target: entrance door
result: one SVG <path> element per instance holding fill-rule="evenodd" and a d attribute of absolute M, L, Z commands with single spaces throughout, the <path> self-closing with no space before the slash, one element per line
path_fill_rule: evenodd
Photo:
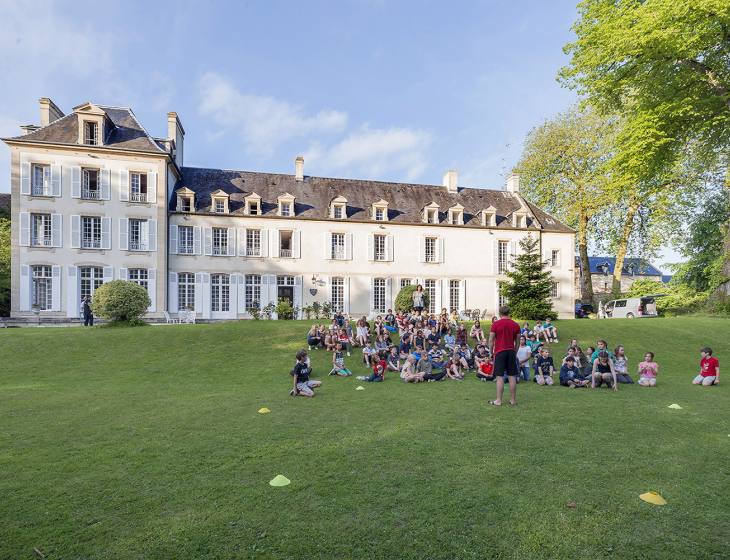
<path fill-rule="evenodd" d="M 292 307 L 294 302 L 293 299 L 293 293 L 294 289 L 293 286 L 278 286 L 278 293 L 277 295 L 278 299 L 282 299 L 289 303 Z"/>
<path fill-rule="evenodd" d="M 227 275 L 211 275 L 211 319 L 225 319 L 229 318 L 229 283 L 230 277 Z"/>

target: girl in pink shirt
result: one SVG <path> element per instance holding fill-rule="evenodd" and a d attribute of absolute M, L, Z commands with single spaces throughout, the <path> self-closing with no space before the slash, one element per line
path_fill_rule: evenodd
<path fill-rule="evenodd" d="M 654 355 L 651 351 L 645 354 L 645 361 L 639 364 L 638 369 L 638 373 L 640 377 L 638 384 L 642 386 L 656 386 L 656 377 L 658 373 L 658 366 L 654 361 Z"/>

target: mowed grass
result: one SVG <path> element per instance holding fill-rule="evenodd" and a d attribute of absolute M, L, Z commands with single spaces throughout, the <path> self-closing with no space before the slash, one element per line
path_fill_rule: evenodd
<path fill-rule="evenodd" d="M 571 337 L 578 337 L 583 349 L 600 338 L 625 345 L 632 375 L 645 351 L 654 351 L 659 365 L 658 387 L 621 386 L 619 392 L 519 384 L 517 407 L 487 405 L 496 396 L 496 384 L 468 380 L 410 385 L 390 373 L 383 384 L 363 383 L 351 378 L 329 377 L 331 352 L 310 351 L 316 378 L 324 382 L 314 399 L 289 397 L 294 352 L 302 347 L 310 322 L 261 322 L 120 329 L 0 329 L 0 558 L 36 558 L 34 546 L 50 559 L 405 558 L 422 559 L 551 558 L 727 558 L 730 550 L 730 355 L 727 338 L 730 322 L 722 319 L 679 318 L 650 320 L 558 321 L 560 340 L 552 355 L 561 358 Z M 690 384 L 699 369 L 699 348 L 712 345 L 724 371 L 719 387 L 701 388 Z M 669 503 L 659 507 L 639 500 L 640 493 L 658 491 Z M 356 375 L 366 373 L 357 349 L 346 362 Z M 273 488 L 267 483 L 279 473 L 293 481 L 288 487 Z M 666 408 L 676 402 L 683 410 Z"/>

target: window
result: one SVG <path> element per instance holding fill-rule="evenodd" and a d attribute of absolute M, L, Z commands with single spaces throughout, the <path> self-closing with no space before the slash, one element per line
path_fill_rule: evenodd
<path fill-rule="evenodd" d="M 551 253 L 551 259 L 550 266 L 554 267 L 558 267 L 559 265 L 559 250 L 552 250 Z"/>
<path fill-rule="evenodd" d="M 81 217 L 82 231 L 82 249 L 102 249 L 101 230 L 101 218 Z"/>
<path fill-rule="evenodd" d="M 436 262 L 437 258 L 436 251 L 436 238 L 425 238 L 425 262 Z"/>
<path fill-rule="evenodd" d="M 256 230 L 246 229 L 246 255 L 249 256 L 257 257 L 261 256 L 261 234 L 260 230 Z"/>
<path fill-rule="evenodd" d="M 450 217 L 450 223 L 453 225 L 463 225 L 463 210 L 459 209 L 452 209 L 450 212 L 451 216 Z"/>
<path fill-rule="evenodd" d="M 230 276 L 217 274 L 211 276 L 211 299 L 212 311 L 220 313 L 229 311 L 229 284 Z"/>
<path fill-rule="evenodd" d="M 81 297 L 92 296 L 95 290 L 103 284 L 103 268 L 99 267 L 79 267 L 80 277 Z"/>
<path fill-rule="evenodd" d="M 551 293 L 551 297 L 554 299 L 558 299 L 560 297 L 559 294 L 559 283 L 557 282 L 553 282 L 552 285 Z"/>
<path fill-rule="evenodd" d="M 429 294 L 429 306 L 428 313 L 432 314 L 436 313 L 436 280 L 424 280 L 423 290 Z"/>
<path fill-rule="evenodd" d="M 186 254 L 190 255 L 194 254 L 193 227 L 189 227 L 180 226 L 178 229 L 179 244 L 178 245 L 178 254 Z"/>
<path fill-rule="evenodd" d="M 33 165 L 33 179 L 32 196 L 51 196 L 51 175 L 50 166 L 44 165 Z"/>
<path fill-rule="evenodd" d="M 374 235 L 374 260 L 379 261 L 384 261 L 387 259 L 386 250 L 386 236 L 382 235 Z"/>
<path fill-rule="evenodd" d="M 498 307 L 502 306 L 507 305 L 507 301 L 506 297 L 502 295 L 501 289 L 504 284 L 503 282 L 499 282 L 497 283 L 498 295 Z"/>
<path fill-rule="evenodd" d="M 187 197 L 180 199 L 181 205 L 181 211 L 184 212 L 191 212 L 191 199 Z"/>
<path fill-rule="evenodd" d="M 133 282 L 144 288 L 146 290 L 148 290 L 148 269 L 129 269 L 129 281 Z"/>
<path fill-rule="evenodd" d="M 293 231 L 280 231 L 279 234 L 280 245 L 279 250 L 279 258 L 293 258 L 292 243 Z"/>
<path fill-rule="evenodd" d="M 499 241 L 498 250 L 498 272 L 501 274 L 508 270 L 508 241 Z"/>
<path fill-rule="evenodd" d="M 99 170 L 91 169 L 83 169 L 83 178 L 82 199 L 100 200 L 99 177 Z"/>
<path fill-rule="evenodd" d="M 332 259 L 345 259 L 345 235 L 333 233 L 332 236 Z"/>
<path fill-rule="evenodd" d="M 333 215 L 335 219 L 343 219 L 344 209 L 342 206 L 335 206 Z"/>
<path fill-rule="evenodd" d="M 52 310 L 52 266 L 33 266 L 32 300 L 32 304 L 40 306 L 41 310 Z"/>
<path fill-rule="evenodd" d="M 130 186 L 131 202 L 148 202 L 147 193 L 147 177 L 146 173 L 130 173 Z"/>
<path fill-rule="evenodd" d="M 437 223 L 437 210 L 433 209 L 434 210 L 427 210 L 427 223 L 433 224 Z"/>
<path fill-rule="evenodd" d="M 213 256 L 228 256 L 228 230 L 225 228 L 213 228 L 212 232 L 213 236 Z"/>
<path fill-rule="evenodd" d="M 294 286 L 294 277 L 292 276 L 278 276 L 277 279 L 277 285 L 280 286 Z"/>
<path fill-rule="evenodd" d="M 195 290 L 195 281 L 193 273 L 178 273 L 178 308 L 181 309 L 185 307 L 189 307 L 194 308 Z"/>
<path fill-rule="evenodd" d="M 378 221 L 384 221 L 384 216 L 385 210 L 381 208 L 376 208 L 375 213 L 375 220 Z"/>
<path fill-rule="evenodd" d="M 246 309 L 254 307 L 254 303 L 259 307 L 261 307 L 261 275 L 246 275 L 245 280 L 245 305 Z M 269 302 L 266 302 L 265 306 Z"/>
<path fill-rule="evenodd" d="M 94 122 L 85 122 L 85 136 L 84 143 L 87 145 L 98 145 L 98 124 Z"/>
<path fill-rule="evenodd" d="M 451 280 L 449 283 L 449 298 L 450 310 L 455 310 L 459 311 L 459 296 L 460 296 L 459 292 L 460 282 L 457 280 Z"/>
<path fill-rule="evenodd" d="M 493 212 L 489 212 L 485 211 L 484 214 L 484 225 L 488 227 L 494 227 L 496 224 L 496 214 Z"/>
<path fill-rule="evenodd" d="M 32 233 L 31 246 L 52 246 L 51 229 L 51 216 L 42 214 L 32 214 Z"/>
<path fill-rule="evenodd" d="M 149 227 L 147 220 L 134 220 L 130 219 L 130 238 L 129 247 L 130 251 L 148 251 L 149 249 L 148 241 Z"/>
<path fill-rule="evenodd" d="M 215 200 L 215 213 L 225 213 L 225 201 L 223 200 Z"/>
<path fill-rule="evenodd" d="M 412 280 L 409 278 L 401 278 L 400 281 L 399 290 L 402 290 L 405 286 L 409 286 L 412 284 Z"/>
<path fill-rule="evenodd" d="M 373 286 L 373 300 L 374 308 L 381 312 L 385 311 L 385 279 L 379 278 L 381 279 L 374 279 Z"/>
<path fill-rule="evenodd" d="M 282 203 L 281 208 L 281 215 L 284 217 L 290 217 L 291 215 L 291 204 L 289 203 Z"/>
<path fill-rule="evenodd" d="M 331 305 L 336 312 L 337 310 L 342 311 L 344 307 L 344 278 L 332 278 L 332 298 Z"/>
<path fill-rule="evenodd" d="M 259 206 L 258 202 L 251 201 L 249 204 L 249 215 L 259 215 Z"/>

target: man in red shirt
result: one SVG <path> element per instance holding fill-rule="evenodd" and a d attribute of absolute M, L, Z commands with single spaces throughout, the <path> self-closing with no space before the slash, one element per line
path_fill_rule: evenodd
<path fill-rule="evenodd" d="M 520 334 L 520 328 L 518 324 L 509 318 L 510 310 L 508 306 L 501 306 L 499 310 L 500 319 L 492 324 L 490 331 L 489 346 L 492 350 L 494 365 L 493 373 L 496 377 L 497 389 L 497 399 L 488 403 L 501 407 L 504 388 L 504 374 L 508 376 L 510 395 L 510 405 L 516 405 L 516 375 L 518 375 L 517 358 L 516 352 L 519 346 Z"/>

